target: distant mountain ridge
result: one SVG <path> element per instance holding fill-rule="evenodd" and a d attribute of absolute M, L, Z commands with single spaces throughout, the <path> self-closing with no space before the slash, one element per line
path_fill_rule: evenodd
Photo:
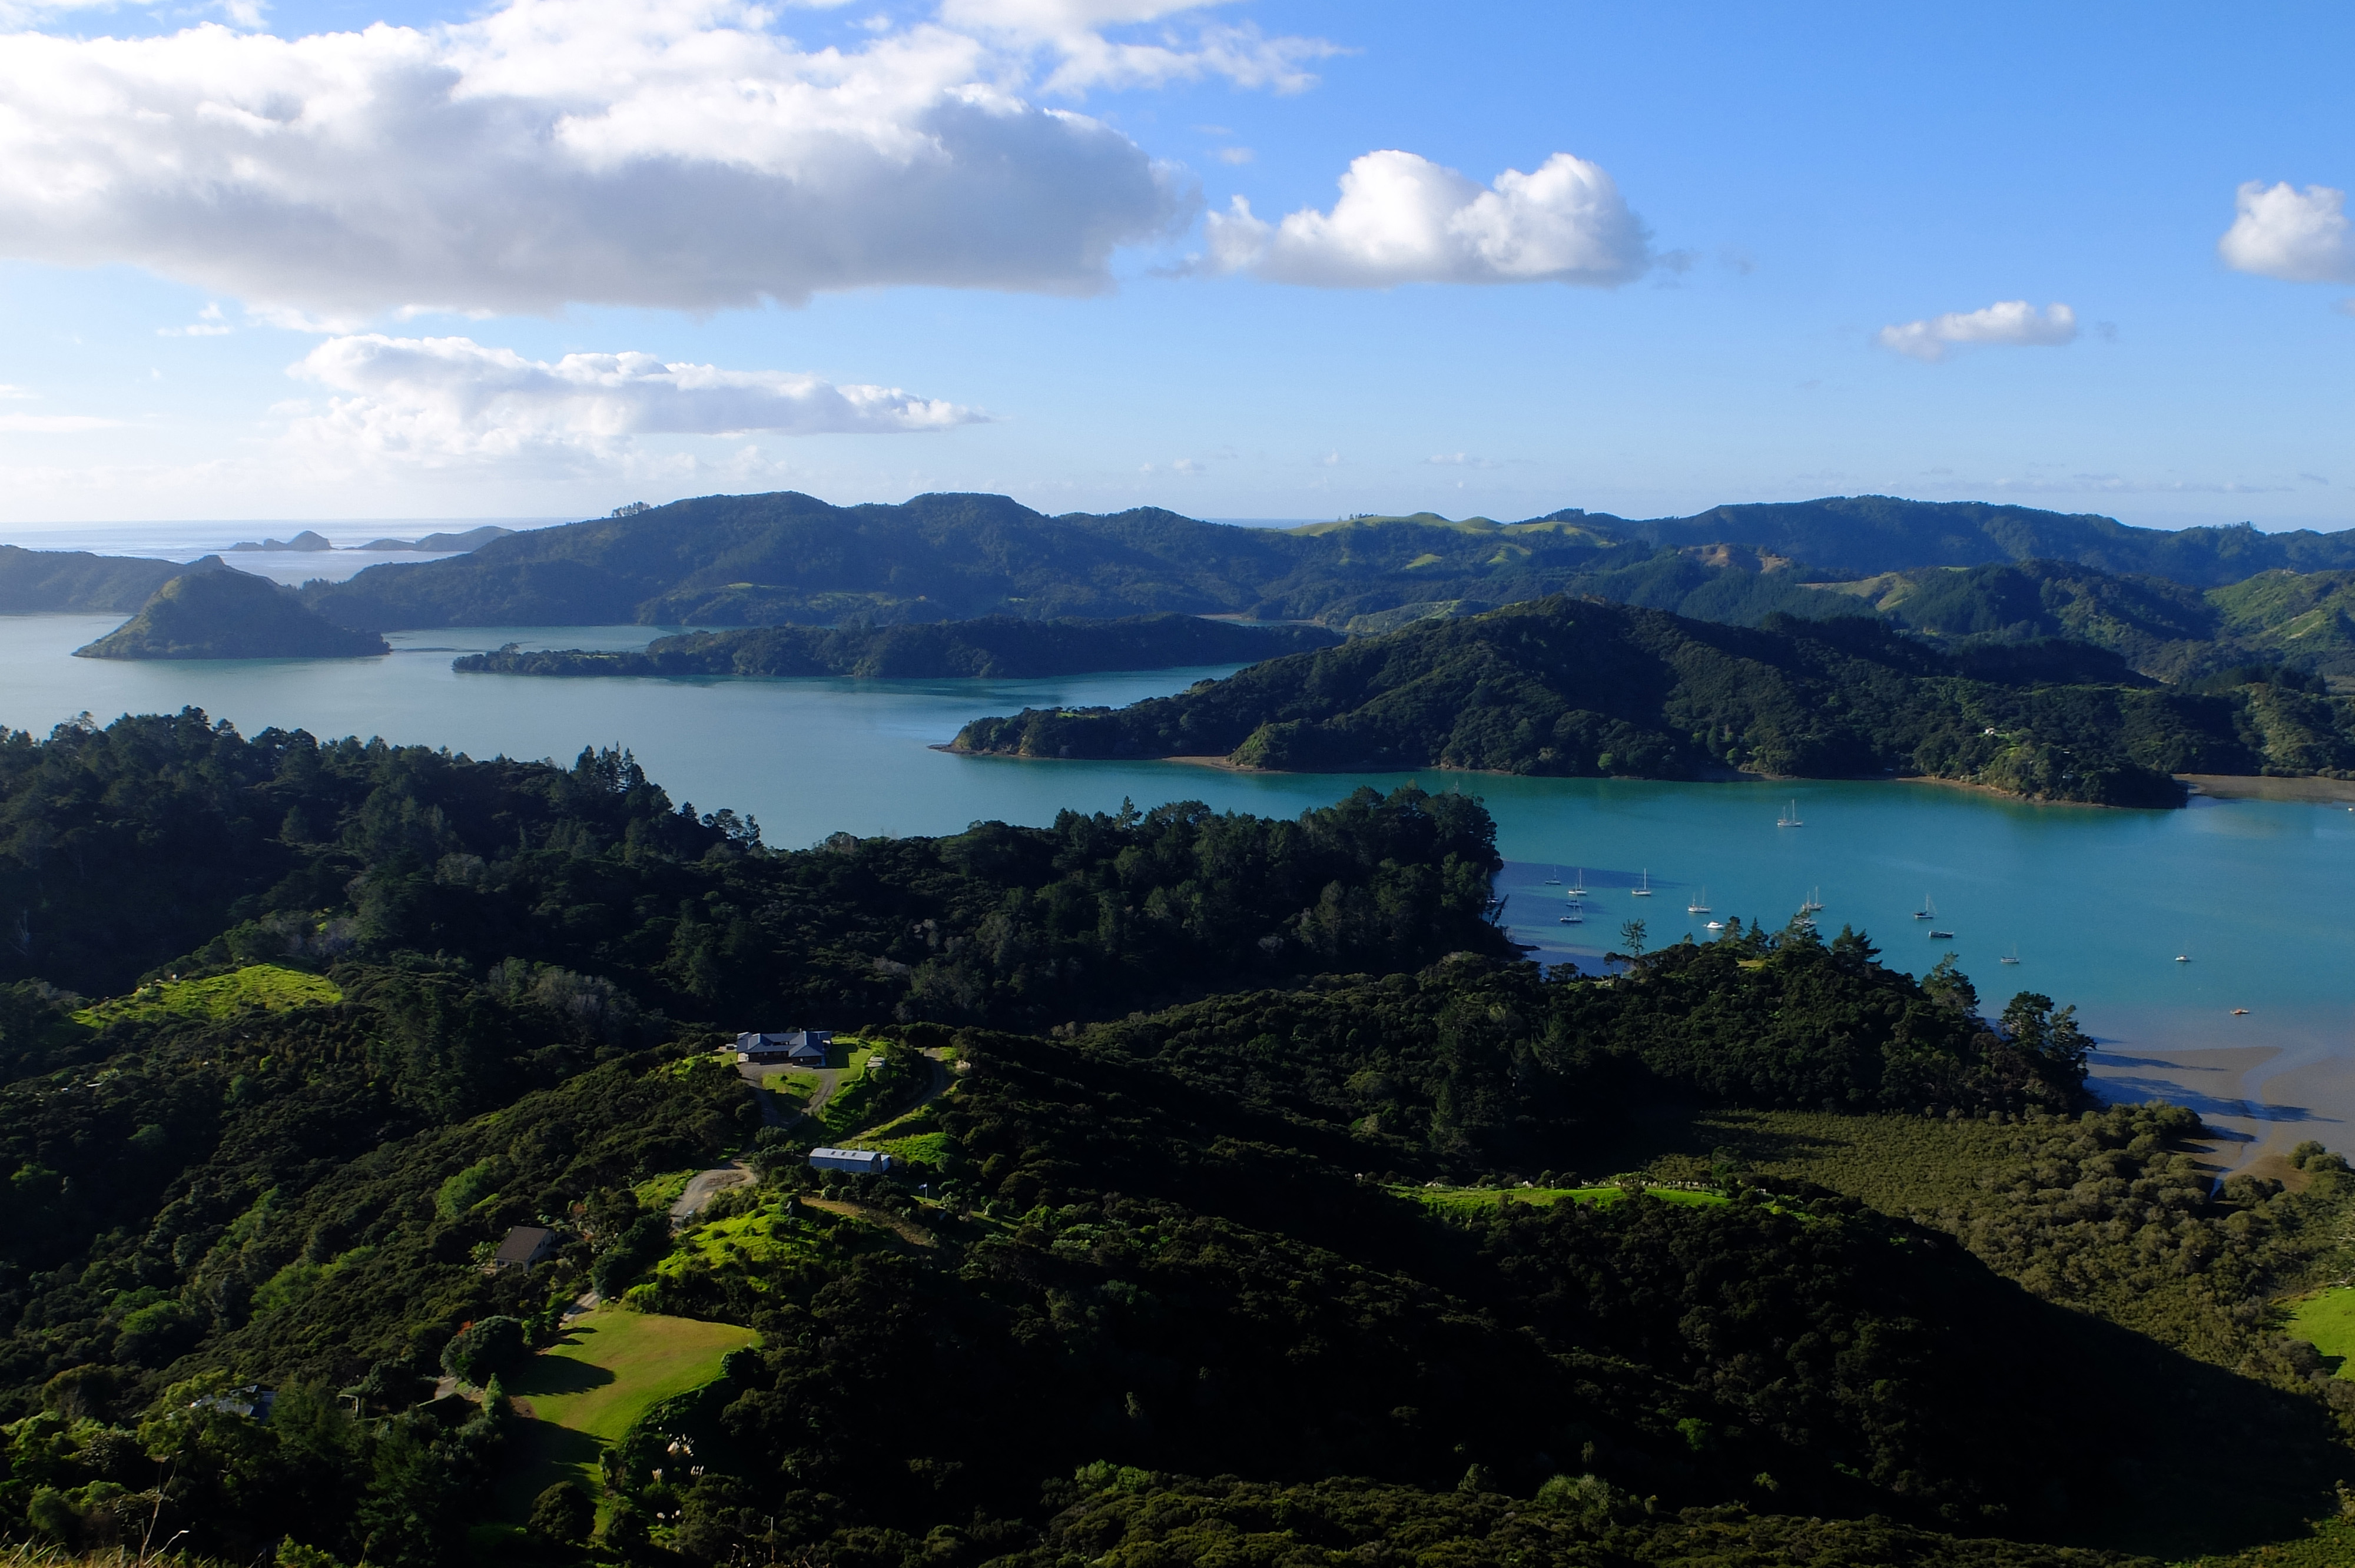
<path fill-rule="evenodd" d="M 1109 618 L 1168 611 L 1309 621 L 1360 633 L 1563 592 L 1587 594 L 1744 623 L 1777 610 L 1817 615 L 1840 607 L 1810 584 L 1891 572 L 2046 558 L 2212 588 L 2273 569 L 2355 568 L 2355 533 L 2264 535 L 2247 527 L 2168 532 L 2131 528 L 2112 519 L 1978 503 L 1924 503 L 1874 496 L 1720 507 L 1692 517 L 1637 521 L 1571 510 L 1513 524 L 1415 514 L 1263 530 L 1206 523 L 1157 508 L 1050 516 L 997 495 L 927 493 L 902 503 L 843 506 L 792 493 L 696 498 L 637 513 L 497 537 L 462 558 L 372 567 L 343 583 L 306 585 L 304 601 L 337 622 L 368 630 L 474 624 L 636 624 L 721 626 L 946 620 L 989 615 Z"/>
<path fill-rule="evenodd" d="M 1876 494 L 1802 502 L 1723 505 L 1689 517 L 1636 522 L 1566 511 L 1538 521 L 1569 521 L 1665 547 L 1733 543 L 1768 549 L 1823 572 L 1863 575 L 1937 566 L 1975 566 L 2034 559 L 2067 561 L 2113 573 L 2152 575 L 2193 587 L 2221 587 L 2271 569 L 2307 571 L 2355 567 L 2355 531 L 2262 533 L 2247 523 L 2171 531 L 2137 528 L 2099 514 L 2062 514 L 2013 505 L 1975 502 L 1927 503 Z"/>

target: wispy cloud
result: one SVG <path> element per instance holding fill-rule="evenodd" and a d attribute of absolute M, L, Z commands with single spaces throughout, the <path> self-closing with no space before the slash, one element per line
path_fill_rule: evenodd
<path fill-rule="evenodd" d="M 0 432 L 37 434 L 69 434 L 120 428 L 125 421 L 92 416 L 0 413 Z"/>
<path fill-rule="evenodd" d="M 1208 219 L 1208 270 L 1249 271 L 1270 281 L 1321 287 L 1386 288 L 1406 283 L 1562 283 L 1613 287 L 1638 277 L 1653 264 L 1647 234 L 1603 168 L 1566 153 L 1555 153 L 1532 173 L 1507 169 L 1488 187 L 1412 153 L 1387 149 L 1363 154 L 1340 176 L 1340 196 L 1329 212 L 1304 207 L 1273 225 L 1257 217 L 1242 196 Z"/>
<path fill-rule="evenodd" d="M 157 336 L 198 337 L 226 335 L 233 331 L 218 302 L 209 302 L 199 312 L 197 321 L 188 324 L 157 328 Z"/>
<path fill-rule="evenodd" d="M 413 339 L 364 334 L 330 338 L 289 369 L 291 374 L 336 393 L 325 411 L 293 418 L 287 435 L 298 446 L 359 458 L 394 460 L 428 465 L 550 456 L 617 456 L 642 436 L 922 432 L 979 421 L 985 417 L 972 409 L 890 387 L 833 384 L 811 376 L 667 362 L 643 353 L 577 354 L 549 363 L 461 337 Z"/>
<path fill-rule="evenodd" d="M 2057 346 L 2073 342 L 2079 334 L 2074 313 L 2066 303 L 2051 303 L 2041 314 L 2025 301 L 2002 302 L 1968 313 L 1955 313 L 1881 327 L 1875 340 L 1881 347 L 1924 361 L 1940 361 L 1956 345 L 1998 344 L 2022 346 Z"/>

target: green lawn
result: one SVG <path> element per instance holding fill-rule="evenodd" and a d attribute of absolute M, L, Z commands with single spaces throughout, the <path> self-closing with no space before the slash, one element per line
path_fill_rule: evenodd
<path fill-rule="evenodd" d="M 633 1191 L 643 1211 L 663 1213 L 683 1195 L 688 1184 L 702 1167 L 673 1171 L 649 1178 L 634 1185 Z"/>
<path fill-rule="evenodd" d="M 1625 1201 L 1627 1192 L 1615 1186 L 1569 1189 L 1511 1188 L 1506 1189 L 1460 1189 L 1398 1188 L 1393 1191 L 1417 1198 L 1433 1208 L 1452 1212 L 1484 1210 L 1508 1202 L 1551 1203 L 1563 1201 L 1583 1203 L 1610 1203 Z M 1692 1206 L 1721 1204 L 1730 1201 L 1724 1194 L 1715 1192 L 1654 1187 L 1646 1189 L 1646 1196 L 1667 1202 Z"/>
<path fill-rule="evenodd" d="M 892 1155 L 896 1162 L 911 1162 L 935 1166 L 943 1164 L 950 1149 L 950 1139 L 941 1128 L 937 1115 L 943 1101 L 937 1099 L 923 1104 L 846 1142 L 847 1147 L 879 1150 Z M 946 1095 L 954 1096 L 958 1086 L 952 1082 Z"/>
<path fill-rule="evenodd" d="M 806 1103 L 816 1091 L 821 1080 L 814 1071 L 797 1068 L 778 1068 L 762 1075 L 762 1087 L 772 1093 Z"/>
<path fill-rule="evenodd" d="M 2325 1290 L 2294 1302 L 2286 1332 L 2313 1344 L 2325 1357 L 2340 1359 L 2335 1375 L 2355 1380 L 2355 1287 L 2339 1287 Z"/>
<path fill-rule="evenodd" d="M 681 1234 L 673 1252 L 654 1267 L 655 1278 L 675 1281 L 698 1268 L 715 1273 L 729 1273 L 775 1261 L 805 1249 L 806 1237 L 797 1237 L 782 1212 L 790 1199 L 770 1202 L 749 1213 L 692 1225 Z M 747 1280 L 758 1289 L 762 1285 L 760 1276 Z"/>
<path fill-rule="evenodd" d="M 539 1491 L 561 1479 L 573 1479 L 593 1497 L 602 1491 L 597 1463 L 605 1446 L 621 1437 L 636 1419 L 659 1401 L 696 1389 L 718 1377 L 726 1352 L 756 1342 L 758 1335 L 748 1328 L 608 1308 L 574 1318 L 563 1340 L 538 1354 L 505 1386 L 512 1397 L 528 1404 L 533 1418 L 519 1424 L 514 1446 L 516 1461 L 500 1490 L 503 1516 L 521 1523 Z"/>
<path fill-rule="evenodd" d="M 129 995 L 80 1010 L 71 1015 L 78 1022 L 93 1025 L 131 1019 L 148 1020 L 179 1016 L 218 1019 L 253 1010 L 279 1012 L 308 1007 L 336 1005 L 343 1000 L 341 991 L 324 977 L 274 964 L 262 964 L 202 979 L 156 982 Z"/>

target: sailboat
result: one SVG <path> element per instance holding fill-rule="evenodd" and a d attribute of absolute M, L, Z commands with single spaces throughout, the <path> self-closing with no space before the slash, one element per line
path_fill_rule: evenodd
<path fill-rule="evenodd" d="M 1923 908 L 1913 913 L 1913 918 L 1919 920 L 1934 920 L 1936 916 L 1934 905 L 1926 893 Z"/>
<path fill-rule="evenodd" d="M 2018 965 L 2020 961 L 2015 945 L 2009 954 L 2000 957 L 1998 961 L 2005 965 Z"/>
<path fill-rule="evenodd" d="M 1553 869 L 1553 874 L 1545 880 L 1545 885 L 1561 885 L 1561 879 L 1559 874 L 1559 867 L 1557 864 Z"/>
<path fill-rule="evenodd" d="M 1569 890 L 1569 896 L 1574 899 L 1583 897 L 1587 891 L 1583 885 L 1582 867 L 1577 870 L 1572 885 Z"/>
<path fill-rule="evenodd" d="M 1642 874 L 1642 880 L 1639 887 L 1631 891 L 1631 895 L 1637 897 L 1648 897 L 1652 895 L 1652 891 L 1648 885 L 1648 872 L 1646 868 Z"/>
<path fill-rule="evenodd" d="M 1811 915 L 1821 912 L 1825 906 L 1820 897 L 1820 889 L 1819 885 L 1811 891 L 1809 897 L 1800 906 L 1800 913 L 1807 915 Z"/>
<path fill-rule="evenodd" d="M 1710 907 L 1707 901 L 1707 891 L 1704 885 L 1697 900 L 1688 906 L 1688 913 L 1698 915 L 1710 913 Z"/>
<path fill-rule="evenodd" d="M 1795 797 L 1790 802 L 1785 813 L 1777 821 L 1777 826 L 1783 828 L 1794 828 L 1804 825 L 1796 810 Z"/>

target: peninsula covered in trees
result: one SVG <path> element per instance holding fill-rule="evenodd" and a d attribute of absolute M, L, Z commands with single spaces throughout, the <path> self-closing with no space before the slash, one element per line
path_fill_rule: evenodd
<path fill-rule="evenodd" d="M 1039 758 L 1218 756 L 1239 767 L 1308 771 L 1441 766 L 1540 775 L 1693 779 L 1753 774 L 1836 778 L 1922 776 L 1979 783 L 2032 799 L 2140 806 L 2181 804 L 2174 773 L 2339 772 L 2355 766 L 2355 708 L 2309 678 L 2259 667 L 2191 691 L 2164 688 L 2087 645 L 2051 641 L 1935 649 L 1868 618 L 1817 621 L 1777 617 L 1749 630 L 1621 606 L 1554 598 L 1465 620 L 1431 621 L 1331 650 L 1272 661 L 1186 692 L 1119 709 L 1039 710 L 973 721 L 955 738 L 959 750 Z"/>
<path fill-rule="evenodd" d="M 2093 1106 L 2074 1015 L 2035 992 L 1987 1003 L 1949 961 L 1919 980 L 1883 966 L 1866 935 L 1732 922 L 1720 940 L 1625 953 L 1596 973 L 1525 963 L 1493 919 L 1493 828 L 1472 798 L 1366 789 L 1287 821 L 1167 806 L 780 852 L 746 818 L 676 803 L 623 752 L 586 750 L 570 768 L 227 726 L 193 712 L 0 737 L 0 885 L 11 922 L 0 990 L 0 1532 L 87 1550 L 162 1531 L 201 1560 L 423 1566 L 467 1560 L 1053 1568 L 1076 1555 L 1196 1558 L 1243 1536 L 1251 1561 L 1399 1562 L 1411 1553 L 1587 1568 L 1845 1561 L 1931 1568 L 2121 1568 L 2200 1552 L 2339 1551 L 2336 1482 L 2355 1478 L 2355 1386 L 2268 1324 L 2277 1295 L 2343 1273 L 2355 1176 L 2317 1143 L 2300 1146 L 2293 1182 L 2209 1177 L 2188 1110 Z M 804 1020 L 837 1029 L 850 1063 L 749 1082 L 723 1047 L 738 1030 Z M 583 1389 L 627 1394 L 650 1357 L 673 1379 L 610 1430 L 571 1413 Z M 891 1152 L 890 1176 L 813 1172 L 816 1142 Z M 550 1234 L 530 1269 L 492 1264 L 517 1225 Z M 741 1183 L 696 1205 L 698 1170 Z M 2184 1409 L 2236 1440 L 2194 1441 Z"/>
<path fill-rule="evenodd" d="M 1334 646 L 1341 638 L 1315 626 L 1248 626 L 1168 613 L 1112 620 L 1030 620 L 997 615 L 954 622 L 823 629 L 786 626 L 675 635 L 655 640 L 643 652 L 526 652 L 511 647 L 454 660 L 459 673 L 566 676 L 785 676 L 843 675 L 871 678 L 1029 677 L 1252 662 L 1285 653 Z"/>

